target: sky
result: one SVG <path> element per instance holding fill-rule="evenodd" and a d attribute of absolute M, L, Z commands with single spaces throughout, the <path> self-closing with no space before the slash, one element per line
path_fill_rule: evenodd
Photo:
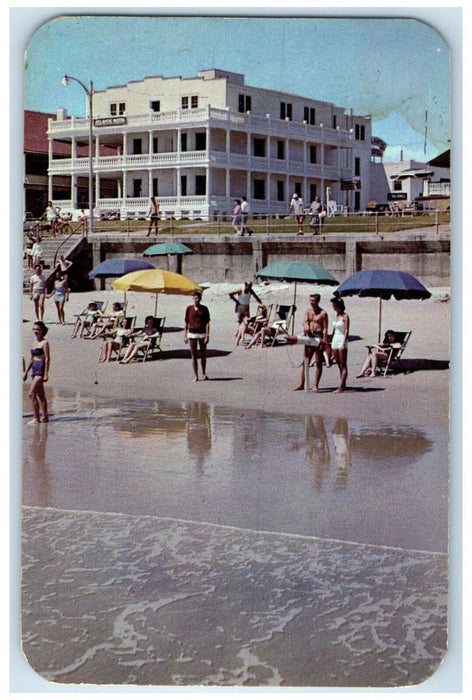
<path fill-rule="evenodd" d="M 97 90 L 154 75 L 191 77 L 204 69 L 219 68 L 245 74 L 246 85 L 284 91 L 334 103 L 361 115 L 372 114 L 374 134 L 388 143 L 384 160 L 399 160 L 402 150 L 405 159 L 427 160 L 450 147 L 451 58 L 447 43 L 435 28 L 417 19 L 394 18 L 283 16 L 188 16 L 122 16 L 111 14 L 92 15 L 85 10 L 67 15 L 49 7 L 49 20 L 35 28 L 25 45 L 24 105 L 26 109 L 55 113 L 61 106 L 77 117 L 85 114 L 86 93 L 76 84 L 64 88 L 60 78 L 67 72 Z"/>

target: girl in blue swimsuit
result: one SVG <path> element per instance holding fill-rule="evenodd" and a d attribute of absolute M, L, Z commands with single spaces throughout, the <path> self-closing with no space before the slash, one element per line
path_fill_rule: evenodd
<path fill-rule="evenodd" d="M 24 372 L 24 380 L 26 380 L 29 370 L 31 369 L 32 382 L 29 393 L 29 397 L 32 405 L 34 417 L 27 424 L 34 424 L 42 422 L 48 422 L 48 410 L 46 397 L 44 389 L 44 384 L 48 379 L 50 356 L 49 343 L 45 339 L 48 329 L 42 321 L 36 321 L 33 326 L 33 331 L 35 338 L 31 350 L 31 358 L 29 363 Z"/>

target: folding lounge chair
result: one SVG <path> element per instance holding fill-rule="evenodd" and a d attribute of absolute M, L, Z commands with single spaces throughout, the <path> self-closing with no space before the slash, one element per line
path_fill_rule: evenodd
<path fill-rule="evenodd" d="M 267 314 L 264 321 L 259 321 L 252 324 L 251 327 L 246 328 L 245 333 L 252 338 L 256 333 L 260 331 L 263 326 L 269 326 L 273 307 L 273 303 L 266 306 Z"/>
<path fill-rule="evenodd" d="M 123 354 L 125 349 L 129 343 L 130 339 L 125 337 L 119 347 L 119 348 L 112 348 L 112 355 L 114 352 L 117 356 L 117 360 L 120 360 Z M 123 318 L 129 319 L 128 320 L 129 325 L 127 330 L 133 332 L 135 327 L 136 320 L 136 316 L 128 316 Z M 101 358 L 103 345 L 100 350 L 99 358 Z M 124 319 L 120 319 L 121 322 Z"/>
<path fill-rule="evenodd" d="M 148 357 L 152 357 L 155 351 L 159 351 L 162 352 L 161 345 L 163 332 L 165 324 L 166 317 L 155 317 L 156 326 L 159 331 L 159 335 L 154 338 L 152 338 L 150 342 L 144 346 L 138 349 L 137 355 L 142 354 L 142 362 L 146 361 Z"/>
<path fill-rule="evenodd" d="M 386 360 L 379 360 L 378 366 L 384 376 L 386 376 L 389 371 L 393 371 L 394 366 L 397 365 L 400 369 L 403 368 L 401 358 L 411 335 L 412 331 L 406 332 L 395 332 L 395 336 L 396 340 L 395 347 L 392 347 L 387 351 L 388 355 Z"/>
<path fill-rule="evenodd" d="M 276 308 L 275 317 L 279 319 L 272 322 L 272 326 L 277 328 L 271 342 L 271 346 L 278 342 L 279 342 L 280 336 L 285 337 L 289 328 L 289 325 L 296 307 L 292 305 L 278 305 Z"/>
<path fill-rule="evenodd" d="M 91 333 L 94 326 L 98 320 L 102 317 L 98 316 L 97 320 L 87 325 L 83 324 L 79 337 L 88 337 Z M 107 301 L 91 300 L 90 304 L 91 303 L 95 303 L 98 311 L 104 313 L 107 306 Z M 83 313 L 75 315 L 76 320 L 74 326 L 73 334 L 77 325 L 80 320 L 84 320 L 88 313 L 88 311 L 81 312 Z"/>

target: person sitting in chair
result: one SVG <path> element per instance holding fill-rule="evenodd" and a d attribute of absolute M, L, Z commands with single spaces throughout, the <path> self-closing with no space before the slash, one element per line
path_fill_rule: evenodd
<path fill-rule="evenodd" d="M 132 333 L 130 337 L 134 339 L 128 346 L 124 356 L 120 363 L 123 364 L 128 364 L 131 360 L 137 354 L 140 349 L 144 350 L 151 345 L 154 340 L 159 337 L 161 331 L 157 324 L 156 319 L 152 316 L 146 316 L 144 328 L 139 331 Z"/>
<path fill-rule="evenodd" d="M 271 326 L 264 326 L 256 333 L 250 342 L 246 347 L 247 350 L 260 341 L 260 347 L 263 347 L 266 339 L 274 339 L 277 333 L 283 333 L 288 335 L 288 331 L 286 327 L 286 321 L 277 313 L 274 321 Z"/>
<path fill-rule="evenodd" d="M 257 308 L 257 315 L 250 318 L 248 313 L 245 315 L 241 322 L 235 335 L 236 336 L 235 345 L 237 347 L 240 343 L 244 343 L 245 334 L 255 335 L 262 327 L 267 325 L 267 306 L 260 304 Z"/>
<path fill-rule="evenodd" d="M 131 335 L 130 320 L 126 317 L 121 320 L 120 326 L 114 330 L 106 332 L 109 337 L 103 342 L 99 358 L 99 362 L 110 362 L 111 356 L 113 350 L 120 352 L 121 348 L 127 341 Z"/>
<path fill-rule="evenodd" d="M 357 378 L 365 377 L 368 371 L 369 371 L 372 376 L 375 376 L 377 369 L 379 360 L 388 360 L 389 354 L 388 350 L 391 348 L 401 347 L 401 344 L 396 342 L 395 332 L 390 329 L 386 331 L 383 342 L 377 345 L 367 346 L 368 350 L 367 357 L 361 371 L 357 376 Z"/>

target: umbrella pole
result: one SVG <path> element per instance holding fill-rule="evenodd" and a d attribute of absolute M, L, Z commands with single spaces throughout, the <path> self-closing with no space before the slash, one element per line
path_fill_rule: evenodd
<path fill-rule="evenodd" d="M 295 308 L 297 289 L 297 283 L 295 280 L 294 285 L 294 289 L 293 308 L 294 306 L 292 317 L 292 335 L 294 332 L 295 312 Z"/>
<path fill-rule="evenodd" d="M 379 317 L 378 336 L 378 343 L 382 342 L 381 341 L 381 334 L 382 314 L 382 299 L 380 296 L 379 303 Z"/>
<path fill-rule="evenodd" d="M 155 299 L 155 309 L 154 316 L 157 317 L 157 313 L 158 299 L 158 295 L 156 292 Z"/>

